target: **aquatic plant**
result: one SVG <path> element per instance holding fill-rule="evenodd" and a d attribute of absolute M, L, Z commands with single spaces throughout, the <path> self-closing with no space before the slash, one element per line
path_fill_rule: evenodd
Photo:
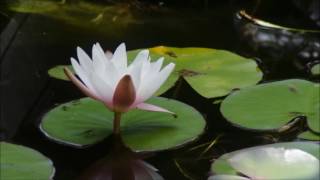
<path fill-rule="evenodd" d="M 0 143 L 0 178 L 1 180 L 32 179 L 52 179 L 55 173 L 55 169 L 52 161 L 39 152 L 31 148 L 2 141 Z"/>
<path fill-rule="evenodd" d="M 275 132 L 282 132 L 285 130 L 290 128 L 295 123 L 289 123 L 294 119 L 299 120 L 299 117 L 305 117 L 308 128 L 309 134 L 315 134 L 309 137 L 304 136 L 304 139 L 317 140 L 319 139 L 320 125 L 319 126 L 320 110 L 319 94 L 320 88 L 319 83 L 316 83 L 300 79 L 288 79 L 290 80 L 285 80 L 261 84 L 254 86 L 242 89 L 233 93 L 225 99 L 222 102 L 220 110 L 224 117 L 232 123 L 243 128 L 253 130 Z"/>
<path fill-rule="evenodd" d="M 161 68 L 164 58 L 160 58 L 155 62 L 150 62 L 149 51 L 145 50 L 140 51 L 140 52 L 129 66 L 127 64 L 127 54 L 124 42 L 120 44 L 113 54 L 108 51 L 105 54 L 99 43 L 93 44 L 92 53 L 92 60 L 79 46 L 77 49 L 79 63 L 73 58 L 71 58 L 72 65 L 76 73 L 80 78 L 80 80 L 67 68 L 64 69 L 66 74 L 75 85 L 86 95 L 101 102 L 114 113 L 114 133 L 120 133 L 120 122 L 121 114 L 131 109 L 136 108 L 151 111 L 156 111 L 172 113 L 172 112 L 157 106 L 149 104 L 144 102 L 152 96 L 160 87 L 163 84 L 175 67 L 174 63 L 167 64 L 162 70 Z"/>
<path fill-rule="evenodd" d="M 164 62 L 169 63 L 174 63 L 176 66 L 173 74 L 172 72 L 167 80 L 155 94 L 159 95 L 167 91 L 169 89 L 174 87 L 177 97 L 182 90 L 181 88 L 182 78 L 200 95 L 206 98 L 212 98 L 221 97 L 227 95 L 235 89 L 239 89 L 254 85 L 262 79 L 263 74 L 254 59 L 246 58 L 229 51 L 209 48 L 189 47 L 182 48 L 163 46 L 157 46 L 148 48 L 150 57 L 156 59 L 161 57 L 165 58 Z M 64 80 L 68 80 L 68 79 L 61 69 L 65 66 L 59 65 L 52 68 L 47 73 L 52 77 Z M 135 57 L 143 49 L 129 50 L 128 53 L 129 61 Z"/>

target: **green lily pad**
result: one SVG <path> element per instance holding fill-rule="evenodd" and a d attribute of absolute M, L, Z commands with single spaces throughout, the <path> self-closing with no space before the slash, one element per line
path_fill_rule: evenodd
<path fill-rule="evenodd" d="M 65 74 L 63 69 L 65 68 L 63 67 L 68 67 L 70 71 L 71 70 L 74 74 L 74 71 L 72 67 L 73 66 L 69 66 L 59 65 L 57 66 L 56 66 L 48 70 L 48 75 L 51 77 L 53 77 L 57 79 L 69 81 L 69 79 Z"/>
<path fill-rule="evenodd" d="M 230 158 L 231 158 L 238 154 L 251 152 L 253 150 L 264 148 L 277 148 L 294 149 L 298 149 L 308 153 L 312 155 L 318 159 L 319 161 L 320 157 L 320 153 L 319 148 L 320 148 L 319 144 L 308 142 L 287 142 L 283 143 L 279 143 L 260 146 L 253 147 L 239 150 L 233 152 L 227 153 L 223 155 L 213 162 L 212 166 L 211 167 L 211 172 L 220 175 L 218 174 L 225 175 L 237 175 L 237 170 L 232 166 L 230 162 Z M 259 168 L 259 163 L 261 163 L 260 161 L 256 161 L 254 162 L 257 164 L 253 165 Z"/>
<path fill-rule="evenodd" d="M 186 81 L 201 95 L 207 98 L 220 97 L 229 94 L 232 90 L 249 86 L 255 84 L 261 80 L 263 74 L 262 73 L 254 60 L 245 58 L 230 52 L 224 50 L 220 50 L 205 48 L 179 48 L 160 46 L 149 48 L 151 59 L 155 60 L 160 57 L 165 57 L 165 63 L 173 62 L 177 65 L 174 71 L 160 89 L 157 94 L 161 94 L 173 86 L 180 76 L 183 76 Z M 60 79 L 67 79 L 63 73 L 61 65 L 49 70 L 50 76 Z M 133 59 L 140 50 L 128 51 L 128 57 L 129 61 Z"/>
<path fill-rule="evenodd" d="M 249 150 L 239 152 L 231 156 L 228 160 L 232 167 L 234 167 L 237 171 L 250 177 L 254 179 L 280 179 L 301 180 L 299 179 L 309 180 L 314 179 L 319 177 L 319 159 L 308 153 L 299 149 L 293 148 L 284 148 L 280 147 L 276 148 L 272 147 L 257 147 Z"/>
<path fill-rule="evenodd" d="M 123 115 L 121 122 L 121 129 L 124 142 L 135 151 L 151 151 L 164 150 L 169 148 L 173 148 L 191 141 L 198 137 L 204 130 L 205 122 L 200 113 L 190 106 L 172 99 L 158 97 L 154 97 L 147 101 L 152 104 L 160 106 L 174 112 L 177 116 L 167 113 L 153 112 L 149 112 L 136 109 L 128 112 Z M 113 113 L 108 110 L 102 103 L 88 98 L 82 98 L 82 99 L 69 102 L 61 105 L 48 112 L 44 117 L 40 126 L 41 130 L 50 138 L 64 144 L 71 145 L 79 148 L 94 144 L 101 141 L 112 133 L 113 123 Z"/>
<path fill-rule="evenodd" d="M 53 164 L 50 159 L 46 157 L 38 152 L 30 148 L 5 142 L 0 142 L 0 179 L 4 180 L 35 179 L 52 179 L 54 175 L 55 171 Z"/>
<path fill-rule="evenodd" d="M 311 131 L 306 131 L 298 135 L 298 138 L 307 140 L 316 141 L 320 141 L 320 134 L 317 134 Z"/>
<path fill-rule="evenodd" d="M 320 88 L 319 84 L 308 81 L 296 79 L 287 80 L 262 84 L 252 87 L 245 88 L 234 93 L 229 96 L 222 102 L 220 110 L 225 118 L 238 126 L 255 130 L 277 130 L 286 124 L 291 120 L 299 116 L 306 116 L 308 125 L 314 132 L 320 132 L 320 125 L 319 121 L 320 117 L 319 113 L 320 109 Z"/>

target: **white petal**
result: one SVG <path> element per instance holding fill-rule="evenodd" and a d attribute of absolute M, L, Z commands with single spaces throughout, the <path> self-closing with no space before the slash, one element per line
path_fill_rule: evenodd
<path fill-rule="evenodd" d="M 143 61 L 147 61 L 149 56 L 149 50 L 143 50 L 139 52 L 133 61 L 130 65 L 129 68 L 132 66 L 141 65 L 142 65 Z"/>
<path fill-rule="evenodd" d="M 137 92 L 139 88 L 141 79 L 140 77 L 141 73 L 142 66 L 131 66 L 133 67 L 129 68 L 128 73 L 131 77 L 136 91 Z"/>
<path fill-rule="evenodd" d="M 160 58 L 155 62 L 151 63 L 151 67 L 153 72 L 159 72 L 162 66 L 164 59 L 162 56 L 161 58 Z"/>
<path fill-rule="evenodd" d="M 92 61 L 89 56 L 85 53 L 83 49 L 79 47 L 77 47 L 77 54 L 80 64 L 85 72 L 89 73 L 90 72 L 91 72 L 93 68 Z"/>
<path fill-rule="evenodd" d="M 139 52 L 132 63 L 130 65 L 128 68 L 128 72 L 127 73 L 131 75 L 135 87 L 136 93 L 138 90 L 140 85 L 141 79 L 142 70 L 144 66 L 143 64 L 146 63 L 150 64 L 148 59 L 149 55 L 149 51 L 147 50 L 143 50 Z"/>
<path fill-rule="evenodd" d="M 111 60 L 118 70 L 118 71 L 122 73 L 127 67 L 127 57 L 126 48 L 124 43 L 121 43 L 117 48 L 114 53 L 112 60 Z"/>
<path fill-rule="evenodd" d="M 104 60 L 109 60 L 104 51 L 102 47 L 101 47 L 99 43 L 96 43 L 95 46 L 96 52 L 99 57 Z"/>
<path fill-rule="evenodd" d="M 98 73 L 99 74 L 103 74 L 105 71 L 105 66 L 106 58 L 104 54 L 104 52 L 102 56 L 101 53 L 95 44 L 94 44 L 92 48 L 92 53 L 93 65 L 94 71 Z"/>
<path fill-rule="evenodd" d="M 92 87 L 92 85 L 88 77 L 88 73 L 83 70 L 82 68 L 74 58 L 71 58 L 71 63 L 75 72 L 79 77 L 81 80 L 85 85 L 86 86 L 90 89 L 94 89 Z"/>
<path fill-rule="evenodd" d="M 142 65 L 140 77 L 140 81 L 143 81 L 141 82 L 145 81 L 146 78 L 150 78 L 151 75 L 153 75 L 153 73 L 150 74 L 151 70 L 150 72 L 151 64 L 149 59 L 146 60 L 142 61 Z"/>
<path fill-rule="evenodd" d="M 139 109 L 140 109 L 148 111 L 161 112 L 169 113 L 172 114 L 176 114 L 168 110 L 158 106 L 146 103 L 141 103 L 135 106 Z"/>
<path fill-rule="evenodd" d="M 118 83 L 121 78 L 121 75 L 116 68 L 112 62 L 108 61 L 105 64 L 105 69 L 103 73 L 100 77 L 106 81 L 104 82 L 107 82 L 110 86 L 115 88 L 116 87 Z"/>
<path fill-rule="evenodd" d="M 74 75 L 68 68 L 64 68 L 64 71 L 65 73 L 72 82 L 86 95 L 94 99 L 99 100 L 99 96 L 87 87 L 76 77 Z"/>
<path fill-rule="evenodd" d="M 137 94 L 137 102 L 138 104 L 140 100 L 142 102 L 151 97 L 160 87 L 166 80 L 169 76 L 170 74 L 173 70 L 176 64 L 170 63 L 152 78 L 150 78 L 146 80 L 142 80 L 139 90 Z M 148 76 L 152 76 L 150 75 L 146 74 Z"/>
<path fill-rule="evenodd" d="M 112 109 L 112 101 L 114 90 L 113 88 L 108 85 L 108 83 L 107 83 L 102 79 L 100 77 L 96 72 L 93 72 L 91 78 L 90 76 L 91 83 L 92 81 L 93 86 L 95 89 L 100 98 L 99 99 L 103 102 L 111 109 Z"/>

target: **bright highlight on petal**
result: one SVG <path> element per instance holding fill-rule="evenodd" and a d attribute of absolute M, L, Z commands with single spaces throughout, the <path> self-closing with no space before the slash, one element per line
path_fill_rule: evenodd
<path fill-rule="evenodd" d="M 154 94 L 166 80 L 175 67 L 175 64 L 171 63 L 162 68 L 164 58 L 160 58 L 154 62 L 150 62 L 149 51 L 145 50 L 140 51 L 132 63 L 128 65 L 127 60 L 126 45 L 123 43 L 118 46 L 113 54 L 109 51 L 104 51 L 98 42 L 92 46 L 92 59 L 79 47 L 77 47 L 77 51 L 78 61 L 71 57 L 71 63 L 78 78 L 65 67 L 65 73 L 74 84 L 86 95 L 102 102 L 112 111 L 119 112 L 125 112 L 131 109 L 136 108 L 151 111 L 157 111 L 171 113 L 170 111 L 150 104 L 143 103 Z"/>

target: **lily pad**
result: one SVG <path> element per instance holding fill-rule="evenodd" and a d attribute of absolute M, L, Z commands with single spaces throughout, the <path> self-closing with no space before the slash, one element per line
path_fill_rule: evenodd
<path fill-rule="evenodd" d="M 0 179 L 6 180 L 29 179 L 52 179 L 54 175 L 55 171 L 53 164 L 50 159 L 46 157 L 38 152 L 30 148 L 5 142 L 0 142 Z"/>
<path fill-rule="evenodd" d="M 176 114 L 176 117 L 168 113 L 152 112 L 148 112 L 136 109 L 128 112 L 123 115 L 121 122 L 121 132 L 125 144 L 136 151 L 153 151 L 164 150 L 169 148 L 173 148 L 191 141 L 198 137 L 204 130 L 205 122 L 200 113 L 190 106 L 172 99 L 158 97 L 154 97 L 147 101 L 150 103 L 168 109 Z M 112 133 L 113 123 L 113 113 L 106 109 L 104 105 L 96 101 L 89 98 L 82 98 L 82 99 L 69 102 L 61 105 L 48 112 L 44 117 L 40 126 L 41 129 L 49 138 L 61 143 L 81 148 L 91 145 L 103 140 Z"/>
<path fill-rule="evenodd" d="M 213 163 L 211 167 L 211 172 L 220 175 L 237 175 L 237 171 L 231 164 L 230 159 L 236 155 L 238 155 L 242 153 L 250 154 L 254 154 L 254 152 L 258 149 L 274 148 L 289 149 L 301 150 L 312 155 L 316 158 L 317 158 L 319 164 L 320 153 L 319 148 L 320 148 L 319 144 L 317 144 L 309 142 L 286 142 L 284 143 L 279 143 L 260 146 L 253 147 L 240 150 L 224 154 L 216 160 Z M 261 161 L 252 161 L 249 163 L 253 163 L 256 168 L 260 170 L 263 169 L 260 165 Z M 278 170 L 272 167 L 276 167 L 276 165 L 274 165 L 267 169 L 269 171 L 276 171 Z M 288 176 L 295 174 L 289 171 Z M 273 175 L 278 172 L 271 172 Z M 303 168 L 304 167 L 299 167 L 302 169 L 300 169 L 302 172 Z M 296 177 L 291 177 L 291 179 L 298 178 Z M 261 155 L 260 158 L 264 158 Z M 271 178 L 267 178 L 265 179 L 269 179 Z"/>
<path fill-rule="evenodd" d="M 51 77 L 53 77 L 57 79 L 69 81 L 69 79 L 65 74 L 63 69 L 65 68 L 63 67 L 67 67 L 63 65 L 59 65 L 57 66 L 56 66 L 48 70 L 48 75 Z M 74 71 L 72 67 L 71 66 L 67 66 L 69 67 L 69 71 L 70 69 L 74 74 Z"/>
<path fill-rule="evenodd" d="M 158 46 L 149 49 L 150 53 L 151 59 L 155 60 L 160 57 L 165 57 L 165 63 L 174 62 L 176 65 L 175 72 L 171 74 L 165 84 L 160 89 L 157 94 L 161 94 L 173 86 L 181 75 L 200 95 L 209 98 L 224 96 L 228 94 L 234 89 L 246 87 L 255 84 L 261 80 L 263 74 L 257 66 L 256 62 L 252 59 L 245 58 L 231 52 L 223 50 L 204 48 L 178 48 L 172 47 Z M 50 76 L 61 79 L 67 79 L 61 69 L 61 65 L 49 70 Z M 129 61 L 133 59 L 140 50 L 140 49 L 127 52 Z"/>
<path fill-rule="evenodd" d="M 238 126 L 255 130 L 277 130 L 286 124 L 291 120 L 299 116 L 306 116 L 308 125 L 314 132 L 320 132 L 320 117 L 319 113 L 320 109 L 320 88 L 319 84 L 304 80 L 294 79 L 287 80 L 261 84 L 253 87 L 249 87 L 235 92 L 229 96 L 222 102 L 220 110 L 225 118 Z"/>
<path fill-rule="evenodd" d="M 314 179 L 319 177 L 319 159 L 308 153 L 299 149 L 285 148 L 280 147 L 276 148 L 272 147 L 262 147 L 239 152 L 231 156 L 228 160 L 232 167 L 233 167 L 240 172 L 254 179 L 294 179 L 298 180 L 303 179 Z"/>
<path fill-rule="evenodd" d="M 320 134 L 317 134 L 311 131 L 306 131 L 298 135 L 298 138 L 307 140 L 316 141 L 320 141 Z"/>

